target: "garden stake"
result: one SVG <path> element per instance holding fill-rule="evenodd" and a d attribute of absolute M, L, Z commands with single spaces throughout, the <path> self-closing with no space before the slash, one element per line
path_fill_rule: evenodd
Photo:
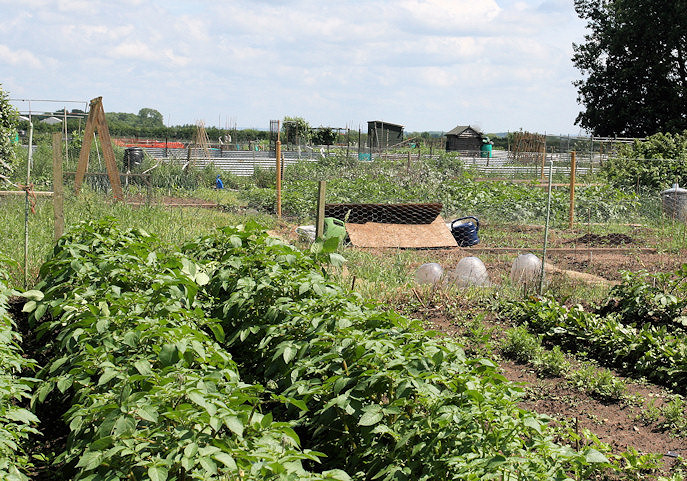
<path fill-rule="evenodd" d="M 53 133 L 53 199 L 54 237 L 56 241 L 61 237 L 64 231 L 64 216 L 63 203 L 64 197 L 62 163 L 63 162 L 61 145 L 61 139 L 62 133 Z"/>
<path fill-rule="evenodd" d="M 548 240 L 550 217 L 550 213 L 552 193 L 552 181 L 553 163 L 553 159 L 551 159 L 549 165 L 549 174 L 548 191 L 547 210 L 545 228 L 544 243 L 542 257 L 542 264 L 540 276 L 539 293 L 541 296 L 543 292 L 544 282 L 544 277 Z"/>
<path fill-rule="evenodd" d="M 276 156 L 276 208 L 277 218 L 281 219 L 282 212 L 281 185 L 281 143 L 279 139 L 279 131 L 278 133 L 278 138 L 276 142 L 276 148 L 275 146 L 276 153 L 275 158 Z"/>
<path fill-rule="evenodd" d="M 412 289 L 412 290 L 418 300 L 421 304 L 423 308 L 426 308 L 426 306 L 422 299 L 421 298 L 419 294 L 415 288 L 414 286 Z"/>
<path fill-rule="evenodd" d="M 576 167 L 576 151 L 572 151 L 571 154 L 570 179 L 570 198 L 569 221 L 569 228 L 572 229 L 574 221 L 575 195 L 575 189 Z"/>
<path fill-rule="evenodd" d="M 30 177 L 32 158 L 33 124 L 29 118 L 30 131 L 29 132 L 29 140 L 27 164 L 27 177 L 25 189 L 25 231 L 24 254 L 24 288 L 28 289 L 28 257 L 29 235 L 28 218 L 29 220 L 29 194 L 31 189 L 30 182 Z"/>

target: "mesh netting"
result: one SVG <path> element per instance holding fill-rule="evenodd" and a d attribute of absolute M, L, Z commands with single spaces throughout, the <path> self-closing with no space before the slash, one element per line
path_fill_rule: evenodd
<path fill-rule="evenodd" d="M 325 205 L 325 216 L 335 218 L 347 223 L 362 224 L 369 222 L 396 224 L 429 224 L 433 222 L 440 213 L 443 207 L 441 203 L 413 204 L 329 204 Z"/>

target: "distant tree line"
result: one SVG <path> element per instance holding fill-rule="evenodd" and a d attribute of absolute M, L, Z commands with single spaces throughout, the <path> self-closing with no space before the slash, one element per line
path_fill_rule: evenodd
<path fill-rule="evenodd" d="M 164 126 L 163 115 L 153 108 L 141 108 L 138 113 L 114 112 L 105 112 L 109 130 L 111 136 L 121 138 L 148 139 L 191 142 L 197 131 L 197 125 L 189 124 L 170 126 Z M 328 126 L 312 127 L 303 117 L 285 116 L 280 123 L 280 140 L 286 149 L 290 145 L 327 145 L 344 144 L 357 145 L 359 141 L 364 147 L 367 142 L 367 130 L 347 129 L 339 129 Z M 252 141 L 270 141 L 270 130 L 251 129 L 223 129 L 206 125 L 205 129 L 211 143 L 246 143 Z M 35 135 L 40 138 L 54 132 L 64 131 L 63 123 L 46 123 L 42 120 L 54 117 L 63 121 L 65 117 L 64 109 L 32 116 Z M 444 137 L 441 132 L 406 132 L 405 136 L 410 146 L 443 148 Z M 79 108 L 66 112 L 67 131 L 70 136 L 83 130 L 88 114 Z M 25 134 L 28 130 L 28 121 L 19 121 L 18 129 Z M 507 139 L 503 139 L 504 149 L 507 144 Z"/>
<path fill-rule="evenodd" d="M 110 135 L 116 137 L 165 139 L 191 142 L 197 130 L 197 125 L 189 124 L 165 127 L 161 112 L 151 108 L 143 108 L 137 113 L 110 112 L 106 114 Z M 221 129 L 216 127 L 206 126 L 205 130 L 211 142 L 224 141 L 229 138 L 235 143 L 269 139 L 269 131 L 256 129 Z M 53 112 L 32 116 L 35 133 L 39 135 L 64 130 L 63 122 L 52 124 L 41 121 L 51 117 L 64 120 L 64 109 Z M 82 130 L 86 124 L 87 114 L 82 110 L 74 109 L 67 112 L 67 130 L 70 134 Z M 19 121 L 18 126 L 19 130 L 28 131 L 28 121 Z"/>

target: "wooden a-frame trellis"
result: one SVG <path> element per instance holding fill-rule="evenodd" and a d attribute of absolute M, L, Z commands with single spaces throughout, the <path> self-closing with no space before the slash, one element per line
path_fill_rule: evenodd
<path fill-rule="evenodd" d="M 96 128 L 101 139 L 101 143 L 107 172 L 115 199 L 121 200 L 123 195 L 120 177 L 117 167 L 114 153 L 104 110 L 102 104 L 102 96 L 91 100 L 88 118 L 84 130 L 82 147 L 80 152 L 78 165 L 75 177 L 75 193 L 78 194 L 86 172 L 88 168 L 89 157 L 94 134 Z"/>

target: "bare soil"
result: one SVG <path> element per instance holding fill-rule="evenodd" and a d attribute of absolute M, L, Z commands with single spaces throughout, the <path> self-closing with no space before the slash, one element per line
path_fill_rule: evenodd
<path fill-rule="evenodd" d="M 687 457 L 687 438 L 678 436 L 665 426 L 665 419 L 659 415 L 652 419 L 647 416 L 647 410 L 657 412 L 673 395 L 668 390 L 650 383 L 625 377 L 621 373 L 613 372 L 627 383 L 626 400 L 615 402 L 604 401 L 574 387 L 563 378 L 542 376 L 529 364 L 515 362 L 501 357 L 497 348 L 496 352 L 487 353 L 498 360 L 501 373 L 509 380 L 522 388 L 524 395 L 519 404 L 521 408 L 550 416 L 552 425 L 565 426 L 581 434 L 586 430 L 592 433 L 602 442 L 611 446 L 615 455 L 634 447 L 640 454 L 652 453 L 663 456 L 661 472 L 667 473 L 680 462 L 678 458 Z M 428 327 L 461 340 L 469 355 L 485 355 L 481 348 L 470 340 L 470 334 L 464 326 L 452 320 L 441 305 L 435 304 L 414 312 L 415 316 L 424 319 Z M 497 319 L 492 315 L 487 315 L 483 323 L 492 336 L 491 340 L 497 345 L 505 330 L 513 326 Z M 572 360 L 573 370 L 577 361 Z"/>

